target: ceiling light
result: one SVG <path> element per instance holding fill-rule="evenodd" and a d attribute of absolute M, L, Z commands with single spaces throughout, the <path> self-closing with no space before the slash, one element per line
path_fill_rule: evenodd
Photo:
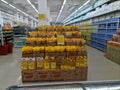
<path fill-rule="evenodd" d="M 15 9 L 16 9 L 16 7 L 10 4 L 7 4 L 10 6 Z"/>
<path fill-rule="evenodd" d="M 0 0 L 3 2 L 7 4 L 10 4 L 4 0 Z"/>
<path fill-rule="evenodd" d="M 61 8 L 56 20 L 56 22 L 57 22 L 60 16 L 65 5 L 67 0 L 64 0 L 64 1 Z"/>
<path fill-rule="evenodd" d="M 27 0 L 28 3 L 33 7 L 35 11 L 39 14 L 39 12 L 35 7 L 30 1 L 31 0 Z"/>
<path fill-rule="evenodd" d="M 65 22 L 67 20 L 68 22 L 68 19 L 76 13 L 82 8 L 90 2 L 90 0 L 89 0 L 86 2 L 80 7 L 67 17 L 63 22 Z"/>
<path fill-rule="evenodd" d="M 28 17 L 38 22 L 38 20 L 31 16 L 21 10 L 17 8 L 11 4 L 10 4 L 6 1 L 4 0 L 0 0 L 3 2 L 6 4 L 7 4 L 13 8 L 27 16 L 30 16 Z"/>

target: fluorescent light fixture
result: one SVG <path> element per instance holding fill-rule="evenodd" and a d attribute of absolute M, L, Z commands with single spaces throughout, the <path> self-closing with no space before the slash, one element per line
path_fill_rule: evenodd
<path fill-rule="evenodd" d="M 64 0 L 62 6 L 58 15 L 56 21 L 57 22 L 60 16 L 65 5 L 67 0 Z"/>
<path fill-rule="evenodd" d="M 78 8 L 77 10 L 75 10 L 72 14 L 69 15 L 63 22 L 65 22 L 65 21 L 67 22 L 69 18 L 79 11 L 82 8 L 90 2 L 90 0 L 87 1 L 87 2 L 84 3 L 81 7 Z M 67 20 L 67 21 L 66 21 Z"/>
<path fill-rule="evenodd" d="M 10 6 L 15 9 L 16 9 L 16 7 L 10 4 L 7 4 Z"/>
<path fill-rule="evenodd" d="M 38 14 L 39 14 L 39 12 L 35 7 L 30 1 L 31 0 L 27 0 L 27 1 Z"/>
<path fill-rule="evenodd" d="M 4 0 L 0 0 L 3 2 L 7 4 L 10 4 Z"/>
<path fill-rule="evenodd" d="M 38 20 L 31 16 L 21 10 L 17 8 L 11 4 L 10 4 L 6 1 L 4 0 L 0 0 L 3 2 L 6 4 L 7 4 L 13 8 L 27 16 L 30 16 L 28 17 L 38 22 Z"/>

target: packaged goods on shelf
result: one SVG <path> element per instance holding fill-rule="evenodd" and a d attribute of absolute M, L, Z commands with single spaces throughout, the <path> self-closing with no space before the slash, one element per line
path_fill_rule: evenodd
<path fill-rule="evenodd" d="M 13 30 L 8 28 L 6 29 L 0 30 L 0 45 L 1 43 L 0 51 L 0 55 L 6 55 L 10 53 L 12 53 L 13 49 Z"/>
<path fill-rule="evenodd" d="M 81 34 L 79 31 L 67 31 L 65 32 L 61 31 L 63 32 L 57 31 L 54 32 L 52 31 L 47 32 L 49 31 L 32 31 L 34 32 L 29 32 L 29 37 L 33 37 L 42 38 L 46 38 L 57 37 L 57 35 L 63 35 L 67 38 L 80 38 Z"/>
<path fill-rule="evenodd" d="M 118 64 L 120 64 L 120 43 L 111 41 L 109 41 L 107 46 L 106 57 L 112 61 Z"/>
<path fill-rule="evenodd" d="M 87 51 L 85 46 L 38 46 L 36 47 L 26 46 L 22 48 L 22 56 L 25 57 L 26 56 L 27 57 L 31 57 L 42 54 L 43 53 L 50 56 L 53 54 L 54 55 L 58 55 L 56 54 L 61 55 L 65 55 L 62 53 L 64 53 L 69 56 L 73 56 L 71 55 L 75 56 L 73 55 L 78 54 L 84 56 L 88 56 L 86 55 Z"/>
<path fill-rule="evenodd" d="M 111 40 L 115 42 L 119 42 L 120 44 L 120 35 L 114 34 Z"/>
<path fill-rule="evenodd" d="M 120 35 L 120 30 L 119 28 L 117 34 Z M 119 25 L 119 27 L 120 27 L 120 26 Z"/>
<path fill-rule="evenodd" d="M 21 62 L 22 72 L 22 80 L 23 82 L 30 81 L 73 81 L 80 80 L 78 81 L 87 80 L 87 71 L 88 67 L 87 62 L 87 50 L 85 45 L 86 41 L 84 39 L 80 38 L 81 36 L 81 32 L 78 31 L 78 27 L 72 26 L 39 26 L 38 29 L 38 31 L 29 32 L 29 36 L 26 40 L 26 47 L 25 45 L 22 49 L 22 58 Z M 28 74 L 27 72 L 28 70 Z"/>
<path fill-rule="evenodd" d="M 76 26 L 38 26 L 38 30 L 45 31 L 78 31 L 80 29 Z"/>
<path fill-rule="evenodd" d="M 27 38 L 26 45 L 29 46 L 45 46 L 43 45 L 48 46 L 54 46 L 58 45 L 57 40 L 57 38 L 53 38 L 55 37 L 51 38 Z M 77 45 L 77 46 L 81 45 L 85 45 L 86 41 L 85 40 L 81 38 L 77 38 L 73 39 L 74 38 L 68 38 L 70 39 L 65 39 L 65 45 Z"/>
<path fill-rule="evenodd" d="M 91 45 L 91 33 L 93 32 L 97 32 L 97 26 L 96 25 L 92 25 L 90 22 L 89 24 L 85 24 L 81 25 L 80 26 L 81 37 L 85 39 L 87 44 L 90 45 Z"/>
<path fill-rule="evenodd" d="M 91 43 L 92 41 L 91 46 L 92 46 L 100 50 L 105 52 L 106 51 L 108 40 L 109 42 L 112 38 L 113 37 L 113 42 L 114 41 L 116 41 L 116 38 L 114 37 L 113 36 L 115 33 L 116 35 L 118 31 L 119 32 L 118 28 L 119 28 L 118 24 L 119 26 L 119 18 L 112 18 L 110 19 L 102 20 L 93 22 L 94 25 L 98 25 L 98 27 L 97 32 L 93 32 L 91 35 Z"/>
<path fill-rule="evenodd" d="M 26 39 L 28 31 L 26 27 L 24 26 L 16 26 L 16 28 L 15 26 L 13 30 L 14 34 L 14 47 L 22 47 L 26 45 Z"/>
<path fill-rule="evenodd" d="M 75 82 L 76 78 L 78 80 L 85 80 L 87 79 L 87 59 L 85 55 L 84 57 L 80 56 L 82 57 L 78 57 L 76 60 L 72 58 L 65 58 L 61 59 L 61 62 L 57 61 L 54 57 L 49 58 L 51 57 L 45 57 L 45 59 L 44 59 L 40 57 L 36 57 L 35 59 L 37 60 L 33 60 L 34 58 L 22 58 L 21 64 L 22 68 L 23 81 L 28 81 L 23 79 L 25 79 L 24 77 L 28 78 L 26 77 L 30 75 L 28 74 L 30 73 L 32 73 L 33 78 L 31 78 L 31 81 L 40 81 L 40 78 L 37 73 L 40 73 L 38 74 L 42 73 L 41 71 L 45 72 L 43 73 L 48 73 L 44 76 L 49 76 L 49 78 L 45 79 L 47 81 L 52 80 L 50 81 L 56 80 L 54 81 L 61 80 L 74 80 Z M 25 73 L 25 71 L 28 75 L 26 76 L 24 75 Z M 86 75 L 86 76 L 84 76 L 82 79 L 81 75 L 85 75 Z M 33 80 L 34 77 L 38 78 L 39 79 L 35 79 Z M 53 73 L 52 77 L 50 77 L 52 72 L 52 75 Z M 55 76 L 56 75 L 56 79 L 54 78 Z M 41 81 L 45 81 L 43 80 L 41 79 Z M 75 78 L 71 78 L 70 77 L 73 77 Z M 65 77 L 69 77 L 69 78 L 67 78 Z M 29 80 L 30 82 L 30 77 Z M 69 75 L 70 72 L 70 76 Z M 77 78 L 76 76 L 77 74 Z M 56 74 L 55 73 L 56 71 Z M 33 74 L 34 73 L 34 75 Z"/>

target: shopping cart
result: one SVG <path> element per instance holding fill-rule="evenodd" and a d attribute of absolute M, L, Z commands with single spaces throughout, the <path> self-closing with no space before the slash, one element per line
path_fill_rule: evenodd
<path fill-rule="evenodd" d="M 52 83 L 45 84 L 35 85 L 31 85 L 17 86 L 12 86 L 6 89 L 7 90 L 120 90 L 120 81 L 94 81 L 90 82 L 89 81 L 85 82 L 66 82 Z"/>

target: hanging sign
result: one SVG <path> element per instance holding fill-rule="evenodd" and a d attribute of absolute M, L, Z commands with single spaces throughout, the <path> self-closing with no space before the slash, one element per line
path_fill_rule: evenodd
<path fill-rule="evenodd" d="M 39 14 L 38 17 L 40 20 L 45 20 L 46 18 L 46 14 Z"/>

